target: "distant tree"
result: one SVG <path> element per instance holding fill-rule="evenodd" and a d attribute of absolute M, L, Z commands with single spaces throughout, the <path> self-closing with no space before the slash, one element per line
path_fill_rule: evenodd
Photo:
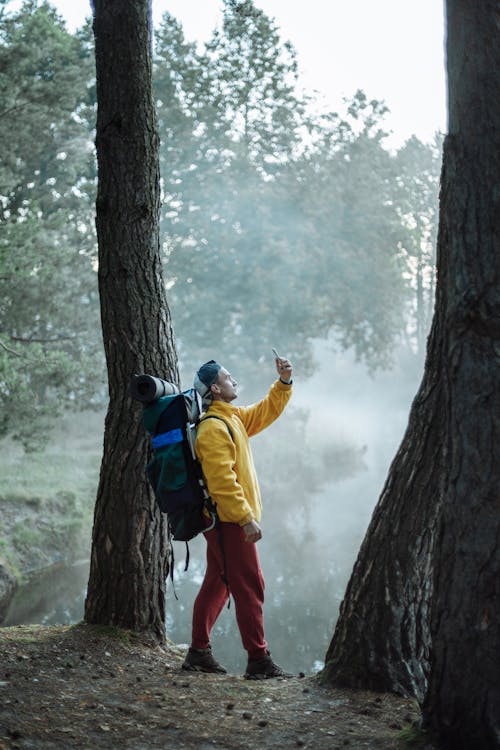
<path fill-rule="evenodd" d="M 384 103 L 368 99 L 364 92 L 358 91 L 348 103 L 344 115 L 329 113 L 315 125 L 313 144 L 295 166 L 295 180 L 286 186 L 293 209 L 288 214 L 294 228 L 290 233 L 295 264 L 299 263 L 299 298 L 308 302 L 305 321 L 310 330 L 320 331 L 323 337 L 332 332 L 344 349 L 351 348 L 359 359 L 374 367 L 388 364 L 395 343 L 402 333 L 409 293 L 405 280 L 406 262 L 400 250 L 406 233 L 398 214 L 399 192 L 396 183 L 396 160 L 383 146 L 383 119 L 387 111 Z"/>
<path fill-rule="evenodd" d="M 345 117 L 313 118 L 306 113 L 304 97 L 294 89 L 297 65 L 293 48 L 280 40 L 277 24 L 249 1 L 225 3 L 221 27 L 202 53 L 184 39 L 180 24 L 166 13 L 156 38 L 155 95 L 158 102 L 163 182 L 162 226 L 167 278 L 182 358 L 188 365 L 213 352 L 213 327 L 221 331 L 219 355 L 246 367 L 268 351 L 269 342 L 279 343 L 305 370 L 310 360 L 309 339 L 334 332 L 336 340 L 372 365 L 387 363 L 393 342 L 409 327 L 421 339 L 433 273 L 429 265 L 434 226 L 424 201 L 431 190 L 429 148 L 417 142 L 403 159 L 392 159 L 383 146 L 381 124 L 385 108 L 357 93 Z M 71 37 L 50 4 L 28 0 L 17 13 L 2 12 L 0 20 L 0 94 L 4 105 L 0 113 L 0 134 L 7 145 L 0 169 L 0 404 L 0 435 L 13 434 L 29 449 L 40 447 L 56 416 L 68 406 L 101 406 L 105 401 L 105 371 L 99 327 L 94 216 L 96 180 L 94 151 L 95 99 L 92 34 L 89 25 Z M 224 300 L 219 293 L 221 268 L 225 279 Z"/>
<path fill-rule="evenodd" d="M 162 228 L 165 236 L 166 272 L 182 358 L 192 363 L 187 345 L 202 356 L 213 353 L 213 329 L 219 330 L 217 349 L 229 362 L 249 364 L 266 353 L 273 339 L 306 369 L 310 358 L 310 339 L 334 332 L 344 347 L 354 347 L 359 358 L 373 365 L 386 364 L 395 341 L 405 328 L 411 293 L 405 276 L 409 256 L 402 251 L 408 232 L 402 222 L 399 201 L 410 200 L 397 183 L 398 161 L 383 147 L 385 106 L 358 92 L 348 104 L 345 116 L 311 117 L 296 86 L 297 65 L 293 48 L 281 40 L 275 23 L 249 1 L 224 3 L 222 23 L 202 53 L 185 41 L 180 24 L 169 14 L 164 15 L 156 41 L 155 81 L 161 124 L 164 201 Z M 224 274 L 224 300 L 220 294 L 220 275 Z"/>
<path fill-rule="evenodd" d="M 500 572 L 498 489 L 500 485 L 500 392 L 498 388 L 498 346 L 500 310 L 500 284 L 498 178 L 500 171 L 500 109 L 497 96 L 500 71 L 500 43 L 496 1 L 488 0 L 479 11 L 473 0 L 447 0 L 448 40 L 449 135 L 445 139 L 441 195 L 436 304 L 423 381 L 412 407 L 408 428 L 393 464 L 352 573 L 323 671 L 323 679 L 331 684 L 394 691 L 424 698 L 424 724 L 436 734 L 444 748 L 487 750 L 500 747 L 498 660 L 500 645 L 498 580 Z"/>
<path fill-rule="evenodd" d="M 3 11 L 0 17 L 0 139 L 4 145 L 0 173 L 0 435 L 10 434 L 20 439 L 27 449 L 38 447 L 46 437 L 55 415 L 69 405 L 89 405 L 103 387 L 102 344 L 95 332 L 98 325 L 98 306 L 94 260 L 93 206 L 95 183 L 95 169 L 92 142 L 94 91 L 93 53 L 88 40 L 89 28 L 72 37 L 54 11 L 47 3 L 26 2 L 18 12 Z"/>
<path fill-rule="evenodd" d="M 146 633 L 161 643 L 165 636 L 166 525 L 156 506 L 143 474 L 148 442 L 127 391 L 131 375 L 137 372 L 151 372 L 174 381 L 178 380 L 176 356 L 163 279 L 159 243 L 160 186 L 158 151 L 159 143 L 152 89 L 151 4 L 149 0 L 124 0 L 119 3 L 95 0 L 94 11 L 98 111 L 96 140 L 98 163 L 97 230 L 99 249 L 99 285 L 103 334 L 109 381 L 109 404 L 105 427 L 103 459 L 95 511 L 89 584 L 85 607 L 86 622 L 119 626 Z"/>
<path fill-rule="evenodd" d="M 435 294 L 435 256 L 438 221 L 438 207 L 439 178 L 442 156 L 442 137 L 437 135 L 433 144 L 423 144 L 414 135 L 398 151 L 396 157 L 396 204 L 401 223 L 406 231 L 402 245 L 402 252 L 405 257 L 409 282 L 414 291 L 410 298 L 411 309 L 408 315 L 409 336 L 418 353 L 425 351 L 425 342 L 432 318 Z"/>
<path fill-rule="evenodd" d="M 216 32 L 205 53 L 197 55 L 184 41 L 179 25 L 171 16 L 165 15 L 157 40 L 155 77 L 160 117 L 166 112 L 174 118 L 163 117 L 168 129 L 162 135 L 162 165 L 182 161 L 180 168 L 168 174 L 164 184 L 165 202 L 162 227 L 167 238 L 166 278 L 172 286 L 172 300 L 180 343 L 187 341 L 201 353 L 211 344 L 208 333 L 218 329 L 220 343 L 235 361 L 243 356 L 255 360 L 257 339 L 262 343 L 261 321 L 266 318 L 276 326 L 276 302 L 270 315 L 270 287 L 275 288 L 274 267 L 266 235 L 273 221 L 269 200 L 275 187 L 265 176 L 276 173 L 277 163 L 270 155 L 279 139 L 279 162 L 289 160 L 298 137 L 300 101 L 292 92 L 297 67 L 292 49 L 280 46 L 276 25 L 250 3 L 226 2 L 224 9 L 222 30 Z M 224 301 L 220 297 L 220 272 L 225 278 Z M 172 122 L 178 123 L 174 137 Z"/>
<path fill-rule="evenodd" d="M 255 6 L 252 0 L 225 0 L 221 30 L 216 29 L 205 50 L 202 60 L 209 72 L 206 104 L 212 108 L 213 123 L 218 129 L 232 133 L 231 149 L 236 164 L 250 163 L 266 175 L 276 174 L 282 164 L 288 163 L 295 147 L 300 143 L 300 127 L 303 123 L 304 102 L 297 96 L 297 65 L 296 54 L 290 42 L 283 42 L 276 22 Z"/>

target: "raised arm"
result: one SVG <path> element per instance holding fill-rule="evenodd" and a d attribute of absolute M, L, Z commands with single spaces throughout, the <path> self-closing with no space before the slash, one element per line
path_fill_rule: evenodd
<path fill-rule="evenodd" d="M 276 358 L 276 368 L 280 378 L 271 387 L 266 397 L 257 403 L 246 407 L 242 407 L 238 408 L 237 413 L 244 425 L 249 436 L 255 435 L 275 421 L 285 408 L 290 398 L 292 390 L 292 376 L 293 372 L 291 363 L 285 358 Z"/>

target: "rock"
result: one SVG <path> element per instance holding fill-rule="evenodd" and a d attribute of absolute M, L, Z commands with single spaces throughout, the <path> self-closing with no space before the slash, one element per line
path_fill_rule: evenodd
<path fill-rule="evenodd" d="M 3 622 L 7 614 L 8 609 L 12 599 L 17 589 L 17 580 L 3 560 L 0 560 L 0 623 Z"/>

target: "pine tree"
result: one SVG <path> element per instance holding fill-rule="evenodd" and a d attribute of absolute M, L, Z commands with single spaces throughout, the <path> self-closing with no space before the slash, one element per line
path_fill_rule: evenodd
<path fill-rule="evenodd" d="M 147 442 L 137 409 L 133 407 L 127 390 L 131 377 L 136 372 L 149 372 L 173 381 L 178 381 L 175 347 L 163 280 L 159 243 L 160 180 L 159 171 L 159 144 L 152 88 L 151 7 L 149 0 L 127 0 L 118 4 L 96 0 L 94 14 L 98 113 L 96 142 L 98 162 L 97 229 L 99 249 L 99 287 L 104 345 L 108 370 L 109 402 L 105 428 L 103 457 L 94 520 L 90 575 L 84 616 L 88 623 L 113 625 L 146 633 L 161 643 L 165 636 L 166 523 L 156 507 L 145 478 L 144 467 L 147 456 Z"/>
<path fill-rule="evenodd" d="M 498 90 L 500 44 L 495 1 L 484 3 L 480 13 L 472 0 L 447 0 L 448 38 L 449 131 L 444 147 L 437 262 L 438 269 L 435 312 L 428 344 L 424 377 L 411 410 L 408 428 L 398 451 L 359 554 L 340 610 L 340 616 L 327 654 L 323 679 L 330 684 L 399 692 L 424 700 L 424 723 L 445 749 L 499 748 L 498 707 L 498 654 L 500 646 L 498 581 L 500 570 L 498 507 L 499 466 L 498 455 L 500 415 L 498 380 L 498 321 L 500 317 L 498 236 L 500 216 L 496 188 L 500 171 L 500 110 L 493 92 Z"/>

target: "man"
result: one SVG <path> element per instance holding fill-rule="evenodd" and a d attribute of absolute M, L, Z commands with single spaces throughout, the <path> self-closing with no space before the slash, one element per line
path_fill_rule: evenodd
<path fill-rule="evenodd" d="M 279 378 L 271 387 L 266 397 L 256 404 L 246 407 L 238 407 L 231 404 L 237 397 L 237 383 L 229 372 L 214 360 L 205 363 L 197 372 L 194 384 L 208 408 L 198 427 L 196 445 L 196 453 L 201 463 L 210 496 L 216 505 L 220 526 L 205 532 L 207 543 L 207 567 L 204 579 L 194 604 L 192 642 L 183 666 L 185 670 L 220 673 L 227 672 L 211 655 L 210 632 L 231 593 L 235 604 L 236 617 L 243 645 L 249 655 L 245 679 L 263 679 L 288 676 L 272 659 L 265 640 L 263 617 L 264 581 L 255 542 L 261 538 L 261 497 L 248 439 L 268 426 L 280 415 L 290 398 L 292 387 L 292 367 L 288 359 L 276 358 L 276 366 Z"/>

